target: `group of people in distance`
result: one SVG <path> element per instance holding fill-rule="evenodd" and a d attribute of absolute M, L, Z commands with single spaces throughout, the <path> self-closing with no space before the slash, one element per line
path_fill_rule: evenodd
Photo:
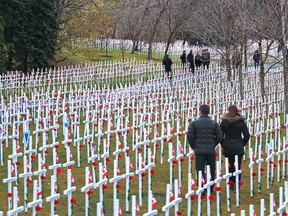
<path fill-rule="evenodd" d="M 190 71 L 194 76 L 195 68 L 196 65 L 196 69 L 200 69 L 203 64 L 203 66 L 204 70 L 206 67 L 208 70 L 210 63 L 210 52 L 207 50 L 209 49 L 203 49 L 201 55 L 197 51 L 195 58 L 191 49 L 188 55 L 186 55 L 186 51 L 185 49 L 180 57 L 183 69 L 184 70 L 186 70 L 187 62 L 189 63 L 189 67 Z M 162 62 L 162 64 L 165 68 L 166 75 L 171 79 L 172 77 L 172 70 L 171 66 L 172 64 L 172 60 L 170 59 L 168 53 L 164 58 Z"/>
<path fill-rule="evenodd" d="M 250 134 L 247 126 L 245 122 L 245 117 L 242 115 L 240 113 L 235 105 L 229 105 L 227 113 L 223 115 L 221 124 L 220 125 L 209 117 L 209 105 L 201 105 L 199 110 L 200 117 L 189 125 L 188 130 L 187 138 L 191 148 L 194 150 L 196 162 L 196 166 L 197 176 L 199 171 L 202 171 L 204 177 L 205 166 L 208 165 L 210 166 L 212 180 L 214 180 L 215 176 L 216 152 L 215 148 L 219 143 L 223 149 L 223 155 L 228 158 L 229 164 L 229 173 L 235 172 L 235 155 L 239 156 L 238 157 L 238 167 L 241 171 L 241 166 L 242 160 L 244 153 L 244 147 L 250 139 Z M 229 180 L 230 180 L 230 188 L 233 189 L 235 188 L 235 176 L 232 175 Z M 241 173 L 239 176 L 239 181 L 241 181 Z M 213 186 L 211 189 L 213 193 Z"/>

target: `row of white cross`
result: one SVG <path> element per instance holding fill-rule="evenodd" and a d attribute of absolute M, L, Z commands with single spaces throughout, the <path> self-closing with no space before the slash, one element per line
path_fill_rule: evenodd
<path fill-rule="evenodd" d="M 209 103 L 211 107 L 211 116 L 220 123 L 220 116 L 233 100 L 247 117 L 247 122 L 251 132 L 255 137 L 255 147 L 249 143 L 247 150 L 249 157 L 251 197 L 254 193 L 253 186 L 253 164 L 258 163 L 258 185 L 261 179 L 261 165 L 266 159 L 267 167 L 267 189 L 273 183 L 275 164 L 277 172 L 277 181 L 279 181 L 286 176 L 286 139 L 281 137 L 280 118 L 279 113 L 283 113 L 283 90 L 277 87 L 270 81 L 272 91 L 268 94 L 267 111 L 263 110 L 264 106 L 257 94 L 251 95 L 250 88 L 257 90 L 257 81 L 247 82 L 246 90 L 247 99 L 239 101 L 237 97 L 238 92 L 226 83 L 221 83 L 221 73 L 217 71 L 209 77 L 205 75 L 198 76 L 197 80 L 186 74 L 175 77 L 174 88 L 164 81 L 157 79 L 150 82 L 113 90 L 79 89 L 69 91 L 64 88 L 57 91 L 27 94 L 23 92 L 14 99 L 10 96 L 8 105 L 3 97 L 1 101 L 1 130 L 0 139 L 2 143 L 0 149 L 1 163 L 3 167 L 7 158 L 7 178 L 2 181 L 8 184 L 8 212 L 28 211 L 32 207 L 34 216 L 42 207 L 43 199 L 41 194 L 42 188 L 42 178 L 46 178 L 47 166 L 54 172 L 51 177 L 51 195 L 45 198 L 47 202 L 51 202 L 51 214 L 54 213 L 54 205 L 60 197 L 57 187 L 58 172 L 60 167 L 67 167 L 67 189 L 62 192 L 68 197 L 68 215 L 72 215 L 73 193 L 77 187 L 73 186 L 72 167 L 75 163 L 81 168 L 81 149 L 86 148 L 88 163 L 93 165 L 99 160 L 99 177 L 96 181 L 95 167 L 92 171 L 92 183 L 89 179 L 90 173 L 88 166 L 85 170 L 85 184 L 80 190 L 85 193 L 86 216 L 89 210 L 89 197 L 93 188 L 99 188 L 99 206 L 103 207 L 103 187 L 109 183 L 113 183 L 113 199 L 117 200 L 117 182 L 121 179 L 126 179 L 125 210 L 130 211 L 129 200 L 130 177 L 136 174 L 139 179 L 139 205 L 142 206 L 142 174 L 148 171 L 148 182 L 149 202 L 147 215 L 152 215 L 156 212 L 152 207 L 153 195 L 152 180 L 153 168 L 159 160 L 162 165 L 167 158 L 170 167 L 169 194 L 174 184 L 174 190 L 181 188 L 182 184 L 182 172 L 181 161 L 188 155 L 189 161 L 189 173 L 192 181 L 192 171 L 191 159 L 193 152 L 187 146 L 186 133 L 190 121 L 196 118 L 199 105 L 203 103 Z M 199 187 L 197 191 L 199 208 L 201 204 L 201 194 L 205 188 L 208 196 L 210 187 L 214 184 L 219 186 L 223 177 L 227 182 L 229 175 L 227 161 L 225 167 L 225 175 L 222 167 L 221 148 L 219 148 L 218 174 L 214 182 L 207 181 L 203 188 Z M 23 178 L 24 190 L 24 205 L 21 209 L 14 201 L 15 195 L 17 201 L 17 188 L 11 186 L 17 183 Z M 107 166 L 106 162 L 115 156 L 113 178 L 106 178 Z M 162 211 L 167 212 L 174 205 L 176 213 L 182 198 L 175 195 L 176 199 L 171 203 L 166 201 L 167 206 Z M 121 153 L 125 155 L 125 174 L 119 175 L 117 168 Z M 64 163 L 60 163 L 57 152 L 58 147 L 65 147 L 66 159 Z M 27 182 L 33 182 L 33 200 L 27 201 Z M 173 166 L 176 162 L 178 166 L 178 179 L 173 181 Z M 49 165 L 46 159 L 46 153 L 52 151 L 53 163 Z M 38 160 L 38 169 L 32 168 L 32 159 L 35 155 Z M 279 73 L 276 69 L 271 75 L 275 81 L 280 81 Z M 22 158 L 23 164 L 23 173 L 18 174 L 18 165 Z M 240 205 L 239 191 L 236 186 L 236 206 Z M 227 188 L 227 210 L 230 210 L 229 188 Z M 135 163 L 131 162 L 129 156 L 129 150 L 135 157 Z M 30 131 L 32 121 L 36 127 L 34 131 Z M 70 151 L 70 146 L 76 146 L 76 152 Z M 135 166 L 135 172 L 130 170 L 131 163 Z M 48 144 L 48 136 L 52 136 L 52 143 Z M 187 196 L 193 196 L 192 192 L 188 188 Z M 115 136 L 115 143 L 111 143 L 110 137 Z M 157 156 L 158 145 L 160 149 L 160 160 Z M 132 145 L 128 145 L 128 137 L 132 139 Z M 241 171 L 237 170 L 234 174 L 237 178 Z M 246 79 L 252 81 L 253 74 Z M 73 160 L 73 155 L 77 154 L 77 160 Z M 114 210 L 120 206 L 114 203 Z M 38 180 L 32 180 L 33 176 L 37 176 Z M 83 127 L 85 133 L 79 133 Z M 287 127 L 287 116 L 284 121 Z M 60 135 L 61 130 L 63 134 L 63 140 Z M 191 91 L 190 86 L 196 87 Z M 20 138 L 24 138 L 21 145 Z M 277 162 L 273 160 L 277 155 Z M 185 125 L 185 130 L 180 127 Z M 260 186 L 257 191 L 262 191 Z M 11 147 L 12 153 L 8 152 Z"/>

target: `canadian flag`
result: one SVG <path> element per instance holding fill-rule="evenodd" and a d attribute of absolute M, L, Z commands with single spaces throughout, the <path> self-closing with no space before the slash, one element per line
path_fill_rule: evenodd
<path fill-rule="evenodd" d="M 195 183 L 194 179 L 191 179 L 191 188 L 194 189 L 196 185 L 196 181 Z"/>
<path fill-rule="evenodd" d="M 179 144 L 179 152 L 182 154 L 184 151 L 182 146 L 180 142 Z"/>
<path fill-rule="evenodd" d="M 257 216 L 255 209 L 253 212 L 253 216 Z"/>
<path fill-rule="evenodd" d="M 205 180 L 203 176 L 202 175 L 202 179 L 201 182 L 203 186 L 205 184 Z"/>
<path fill-rule="evenodd" d="M 170 200 L 171 202 L 174 198 L 174 195 L 171 189 L 170 192 Z"/>
<path fill-rule="evenodd" d="M 42 195 L 42 191 L 41 191 L 39 186 L 37 186 L 37 195 L 38 197 Z"/>
<path fill-rule="evenodd" d="M 178 197 L 181 197 L 181 188 L 182 187 L 178 186 Z"/>
<path fill-rule="evenodd" d="M 110 122 L 110 129 L 113 129 L 114 126 L 112 122 Z"/>
<path fill-rule="evenodd" d="M 163 134 L 166 135 L 167 131 L 166 127 L 165 126 L 164 124 Z"/>
<path fill-rule="evenodd" d="M 117 166 L 116 170 L 117 168 L 117 175 L 120 175 L 120 170 L 118 166 Z"/>
<path fill-rule="evenodd" d="M 55 158 L 56 156 L 56 163 L 60 162 L 59 161 L 58 153 L 57 152 Z"/>
<path fill-rule="evenodd" d="M 176 155 L 175 154 L 174 146 L 172 146 L 172 156 Z"/>
<path fill-rule="evenodd" d="M 137 201 L 136 203 L 136 213 L 137 215 L 140 211 L 139 205 Z"/>
<path fill-rule="evenodd" d="M 89 183 L 93 183 L 93 180 L 91 172 L 89 171 L 88 177 L 89 181 Z"/>
<path fill-rule="evenodd" d="M 158 203 L 155 198 L 153 194 L 152 197 L 152 208 L 155 208 L 158 204 Z"/>
<path fill-rule="evenodd" d="M 21 149 L 19 143 L 18 145 L 18 141 L 16 144 L 16 149 L 18 153 Z"/>
<path fill-rule="evenodd" d="M 145 167 L 145 163 L 144 159 L 142 159 L 141 166 L 143 169 Z"/>
<path fill-rule="evenodd" d="M 154 162 L 154 156 L 152 151 L 150 155 L 151 161 L 152 162 Z"/>
<path fill-rule="evenodd" d="M 3 136 L 6 135 L 6 129 L 5 131 L 4 127 L 0 129 L 0 133 L 1 132 Z"/>
<path fill-rule="evenodd" d="M 45 161 L 42 159 L 41 160 L 41 169 L 44 169 L 46 165 Z"/>
<path fill-rule="evenodd" d="M 71 150 L 70 153 L 70 161 L 73 161 L 73 155 Z"/>
<path fill-rule="evenodd" d="M 57 187 L 57 183 L 58 182 L 54 181 L 54 192 L 57 193 L 58 192 Z"/>
<path fill-rule="evenodd" d="M 253 161 L 255 160 L 255 153 L 253 151 L 251 156 Z"/>
<path fill-rule="evenodd" d="M 73 175 L 71 175 L 71 184 L 74 185 L 75 183 Z"/>
<path fill-rule="evenodd" d="M 155 130 L 155 137 L 159 137 L 159 135 L 158 130 Z"/>
<path fill-rule="evenodd" d="M 104 176 L 105 178 L 108 174 L 108 172 L 105 166 L 103 166 L 102 171 L 103 178 Z"/>
<path fill-rule="evenodd" d="M 102 216 L 104 216 L 103 207 L 101 205 L 101 209 L 100 214 Z"/>
<path fill-rule="evenodd" d="M 130 161 L 129 165 L 130 169 L 133 169 L 133 164 L 131 160 Z"/>
<path fill-rule="evenodd" d="M 19 193 L 18 195 L 17 193 L 17 204 L 20 205 Z"/>
<path fill-rule="evenodd" d="M 146 133 L 146 138 L 148 139 L 150 136 L 150 134 L 148 130 Z"/>
<path fill-rule="evenodd" d="M 71 136 L 71 133 L 69 129 L 68 131 L 68 138 L 72 137 Z"/>
<path fill-rule="evenodd" d="M 119 203 L 118 208 L 118 216 L 122 216 L 122 211 Z"/>
<path fill-rule="evenodd" d="M 27 172 L 28 170 L 28 173 L 31 169 L 29 162 L 30 161 L 26 161 Z"/>

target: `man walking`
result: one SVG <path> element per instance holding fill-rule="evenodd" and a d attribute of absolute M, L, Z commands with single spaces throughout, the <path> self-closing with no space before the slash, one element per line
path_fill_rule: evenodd
<path fill-rule="evenodd" d="M 190 64 L 190 73 L 191 71 L 194 76 L 195 67 L 194 64 L 194 56 L 191 49 L 187 57 L 187 59 Z"/>
<path fill-rule="evenodd" d="M 186 71 L 186 51 L 185 49 L 180 57 L 182 65 L 183 70 Z"/>
<path fill-rule="evenodd" d="M 166 55 L 162 61 L 162 64 L 165 68 L 165 72 L 167 76 L 171 81 L 172 78 L 172 74 L 171 70 L 172 60 L 170 59 L 168 54 L 166 54 Z"/>
<path fill-rule="evenodd" d="M 221 142 L 223 137 L 221 129 L 219 125 L 216 121 L 211 120 L 208 115 L 210 110 L 208 105 L 201 105 L 200 108 L 200 117 L 189 125 L 187 137 L 190 146 L 194 151 L 196 158 L 196 166 L 197 176 L 199 171 L 202 171 L 203 177 L 204 175 L 205 165 L 210 165 L 211 175 L 213 181 L 215 174 L 215 168 L 216 154 L 215 147 Z"/>

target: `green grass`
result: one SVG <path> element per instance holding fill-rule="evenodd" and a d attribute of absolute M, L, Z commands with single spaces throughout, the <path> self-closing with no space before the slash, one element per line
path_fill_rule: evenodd
<path fill-rule="evenodd" d="M 101 61 L 122 60 L 122 51 L 120 50 L 109 50 L 108 52 L 108 56 L 106 56 L 106 52 L 104 48 L 102 51 L 98 49 L 80 48 L 74 49 L 70 47 L 63 47 L 61 51 L 61 56 L 58 56 L 57 59 L 61 59 L 67 56 L 68 56 L 66 60 L 63 62 L 59 62 L 58 65 L 59 66 L 71 64 L 88 63 Z M 138 52 L 133 53 L 132 55 L 130 50 L 126 50 L 124 53 L 124 59 L 129 59 L 136 58 L 137 61 L 147 61 L 147 55 L 142 54 Z M 154 52 L 151 59 L 155 62 L 163 61 L 162 60 L 162 58 L 158 57 Z"/>
<path fill-rule="evenodd" d="M 248 157 L 242 166 L 243 168 L 243 179 L 244 184 L 241 188 L 241 207 L 235 207 L 235 193 L 231 192 L 231 211 L 239 215 L 241 209 L 249 210 L 249 204 L 254 204 L 257 213 L 258 212 L 261 198 L 265 198 L 267 211 L 269 211 L 269 193 L 273 192 L 277 205 L 278 197 L 278 187 L 284 185 L 283 180 L 278 183 L 275 176 L 274 182 L 269 191 L 266 188 L 266 172 L 262 173 L 262 192 L 258 194 L 256 178 L 255 176 L 254 183 L 255 196 L 251 199 L 249 189 L 249 182 Z M 157 174 L 152 176 L 152 184 L 153 194 L 158 202 L 158 208 L 159 215 L 163 215 L 161 207 L 165 205 L 166 188 L 166 184 L 169 184 L 169 166 L 167 162 L 168 146 L 167 141 L 163 144 L 165 149 L 164 156 L 164 164 L 160 165 L 160 148 L 157 149 L 156 162 L 155 170 Z M 81 151 L 81 167 L 77 167 L 76 163 L 73 167 L 72 173 L 75 179 L 75 185 L 78 189 L 73 193 L 73 197 L 77 200 L 77 204 L 73 208 L 73 215 L 84 215 L 85 203 L 84 194 L 79 190 L 84 186 L 85 178 L 85 171 L 84 167 L 89 166 L 90 170 L 94 167 L 87 163 L 86 150 L 87 142 L 85 146 Z M 55 213 L 59 215 L 67 215 L 67 196 L 63 195 L 63 192 L 66 188 L 66 168 L 61 168 L 63 173 L 58 175 L 58 180 L 59 192 L 61 196 L 60 200 L 60 204 L 56 205 Z M 187 207 L 187 201 L 184 197 L 187 190 L 188 168 L 188 159 L 186 156 L 182 166 L 182 182 L 181 195 L 184 201 L 179 205 L 179 209 L 186 215 Z M 2 179 L 7 177 L 6 167 L 0 167 L 1 178 L 0 197 L 0 209 L 6 211 L 7 207 L 7 184 L 2 184 Z M 109 188 L 104 191 L 104 203 L 105 215 L 113 215 L 113 185 L 109 183 Z M 108 138 L 106 134 L 103 138 L 110 139 L 111 145 L 110 154 L 111 162 L 108 164 L 109 178 L 113 177 L 113 163 L 114 157 L 112 153 L 115 149 L 115 142 L 116 144 L 115 133 L 112 138 Z M 123 215 L 129 215 L 129 213 L 125 213 L 125 180 L 119 180 L 122 187 L 118 192 L 118 196 L 120 200 L 120 205 L 122 209 Z M 96 215 L 96 210 L 95 206 L 99 199 L 99 191 L 97 188 L 90 197 L 90 209 L 91 215 Z M 143 178 L 143 207 L 140 207 L 140 214 L 147 212 L 147 176 Z M 43 200 L 50 195 L 50 176 L 52 172 L 48 170 L 47 174 L 47 178 L 43 180 Z M 223 180 L 221 186 L 223 189 L 221 192 L 221 203 L 223 215 L 228 215 L 226 208 L 226 202 L 225 181 Z M 136 175 L 131 181 L 130 195 L 137 195 L 138 201 L 138 176 Z M 60 163 L 64 163 L 66 160 L 65 146 L 61 145 L 58 151 Z M 131 131 L 127 141 L 130 151 L 129 155 L 134 164 L 135 162 L 134 153 L 132 150 L 132 144 Z M 45 202 L 42 209 L 38 215 L 49 215 L 50 209 L 50 204 Z M 23 205 L 23 179 L 19 179 L 19 183 L 18 188 L 21 201 L 21 205 Z M 47 155 L 46 169 L 52 163 L 52 148 Z M 77 162 L 77 151 L 72 142 L 71 149 L 75 162 Z M 123 157 L 119 162 L 120 171 L 123 175 L 125 164 Z M 28 184 L 28 200 L 32 201 L 32 185 Z M 12 151 L 10 146 L 6 149 L 5 147 L 4 157 L 6 160 Z M 62 126 L 58 131 L 58 140 L 60 144 L 63 139 L 62 132 Z M 178 177 L 178 165 L 174 165 L 174 178 Z M 192 209 L 195 214 L 197 210 L 197 201 L 192 201 L 193 205 Z M 215 213 L 216 205 L 216 201 L 211 201 L 211 208 Z M 195 162 L 193 159 L 192 168 L 193 177 L 195 180 Z M 80 136 L 83 136 L 84 128 L 84 124 L 80 124 Z M 37 171 L 37 158 L 33 162 L 33 171 Z M 202 208 L 203 215 L 205 215 L 206 209 L 204 200 Z M 173 140 L 174 147 L 176 150 L 176 138 L 174 135 Z M 48 144 L 52 143 L 51 136 L 51 130 L 49 136 Z M 107 128 L 109 123 L 104 123 L 104 132 Z M 32 131 L 36 128 L 32 123 L 30 130 Z M 40 140 L 38 146 L 42 146 L 42 134 Z M 98 180 L 98 167 L 95 168 L 97 178 Z M 182 145 L 184 142 L 184 136 L 180 138 Z M 266 163 L 262 163 L 262 167 L 266 168 Z M 80 121 L 83 122 L 85 118 L 81 117 Z M 123 136 L 119 139 L 123 143 Z M 21 167 L 18 173 L 22 173 Z M 19 160 L 22 165 L 22 158 Z M 155 137 L 152 132 L 151 137 Z M 37 179 L 34 175 L 33 180 Z M 35 143 L 35 134 L 33 138 Z M 31 208 L 28 213 L 31 214 Z M 286 134 L 284 130 L 282 134 Z M 255 165 L 254 171 L 257 169 Z M 174 212 L 173 208 L 170 212 Z M 113 119 L 116 116 L 112 115 Z M 19 140 L 22 140 L 21 135 Z M 7 159 L 4 163 L 7 164 Z M 160 127 L 158 131 L 160 134 Z M 60 120 L 60 126 L 62 125 Z"/>

